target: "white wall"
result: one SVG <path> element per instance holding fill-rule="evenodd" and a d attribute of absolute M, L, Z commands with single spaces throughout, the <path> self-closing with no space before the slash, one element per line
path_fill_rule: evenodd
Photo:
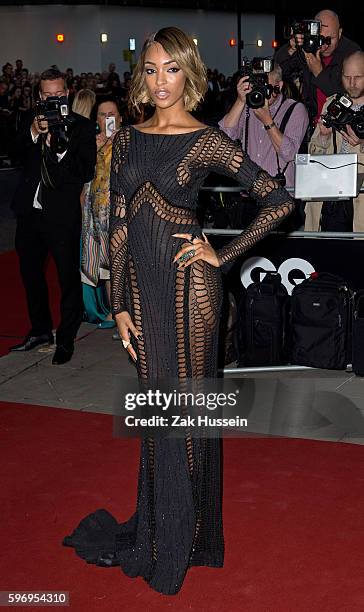
<path fill-rule="evenodd" d="M 8 61 L 14 64 L 18 57 L 24 60 L 24 65 L 32 71 L 40 71 L 56 63 L 62 71 L 69 67 L 73 67 L 76 73 L 83 71 L 103 71 L 111 61 L 115 62 L 119 74 L 130 67 L 123 59 L 123 50 L 128 48 L 129 37 L 136 38 L 138 54 L 147 35 L 165 26 L 174 25 L 181 28 L 198 39 L 200 52 L 206 64 L 212 68 L 216 68 L 229 75 L 237 69 L 237 50 L 228 46 L 229 39 L 237 37 L 237 19 L 234 13 L 210 12 L 199 10 L 175 10 L 149 9 L 133 7 L 75 6 L 50 5 L 46 6 L 14 6 L 0 7 L 0 51 L 1 65 Z M 245 43 L 243 55 L 272 55 L 271 41 L 274 39 L 274 15 L 242 15 L 242 37 Z M 260 37 L 267 43 L 263 48 L 259 49 L 253 44 Z M 65 42 L 60 44 L 55 41 L 56 34 L 62 32 L 65 36 Z M 102 46 L 100 39 L 100 32 L 108 33 L 108 42 Z"/>

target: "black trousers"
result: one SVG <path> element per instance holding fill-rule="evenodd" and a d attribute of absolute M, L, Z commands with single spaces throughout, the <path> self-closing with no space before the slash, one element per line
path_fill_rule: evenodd
<path fill-rule="evenodd" d="M 34 209 L 29 216 L 18 218 L 15 241 L 15 246 L 19 259 L 21 276 L 25 288 L 32 335 L 38 335 L 50 333 L 53 327 L 49 303 L 47 282 L 45 276 L 45 268 L 49 252 L 53 257 L 56 265 L 61 292 L 61 302 L 60 307 L 61 321 L 57 330 L 56 339 L 57 344 L 68 344 L 74 341 L 82 319 L 83 306 L 82 289 L 80 274 L 80 225 L 70 228 L 51 223 L 44 217 L 43 211 Z"/>
<path fill-rule="evenodd" d="M 321 231 L 352 232 L 353 230 L 353 200 L 352 199 L 345 201 L 329 201 L 323 202 L 321 214 Z"/>

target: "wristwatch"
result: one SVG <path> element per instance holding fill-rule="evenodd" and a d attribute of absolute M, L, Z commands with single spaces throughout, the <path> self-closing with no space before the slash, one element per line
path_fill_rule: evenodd
<path fill-rule="evenodd" d="M 275 126 L 275 122 L 273 121 L 272 123 L 265 125 L 264 124 L 264 129 L 266 130 L 270 130 L 271 128 Z"/>

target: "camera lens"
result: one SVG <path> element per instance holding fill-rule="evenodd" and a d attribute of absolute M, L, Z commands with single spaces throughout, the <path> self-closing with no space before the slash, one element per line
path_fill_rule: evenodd
<path fill-rule="evenodd" d="M 246 97 L 246 102 L 249 107 L 254 109 L 259 108 L 264 106 L 265 102 L 265 96 L 263 92 L 259 90 L 252 90 Z"/>

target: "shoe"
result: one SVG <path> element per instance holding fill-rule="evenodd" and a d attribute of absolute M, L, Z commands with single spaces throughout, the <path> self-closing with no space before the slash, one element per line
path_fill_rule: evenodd
<path fill-rule="evenodd" d="M 70 345 L 57 345 L 55 353 L 52 360 L 52 364 L 59 365 L 66 363 L 71 360 L 74 350 L 74 345 L 73 343 Z"/>
<path fill-rule="evenodd" d="M 100 329 L 111 329 L 115 327 L 116 325 L 115 321 L 113 320 L 105 320 L 100 323 L 99 323 L 97 327 Z"/>
<path fill-rule="evenodd" d="M 9 350 L 14 352 L 27 351 L 31 350 L 39 346 L 48 344 L 50 345 L 54 344 L 54 339 L 52 333 L 48 334 L 44 334 L 36 336 L 28 334 L 23 341 L 19 344 L 12 346 Z"/>
<path fill-rule="evenodd" d="M 120 561 L 119 561 L 117 556 L 115 552 L 111 553 L 99 553 L 96 563 L 97 566 L 102 567 L 110 567 L 120 565 Z"/>

